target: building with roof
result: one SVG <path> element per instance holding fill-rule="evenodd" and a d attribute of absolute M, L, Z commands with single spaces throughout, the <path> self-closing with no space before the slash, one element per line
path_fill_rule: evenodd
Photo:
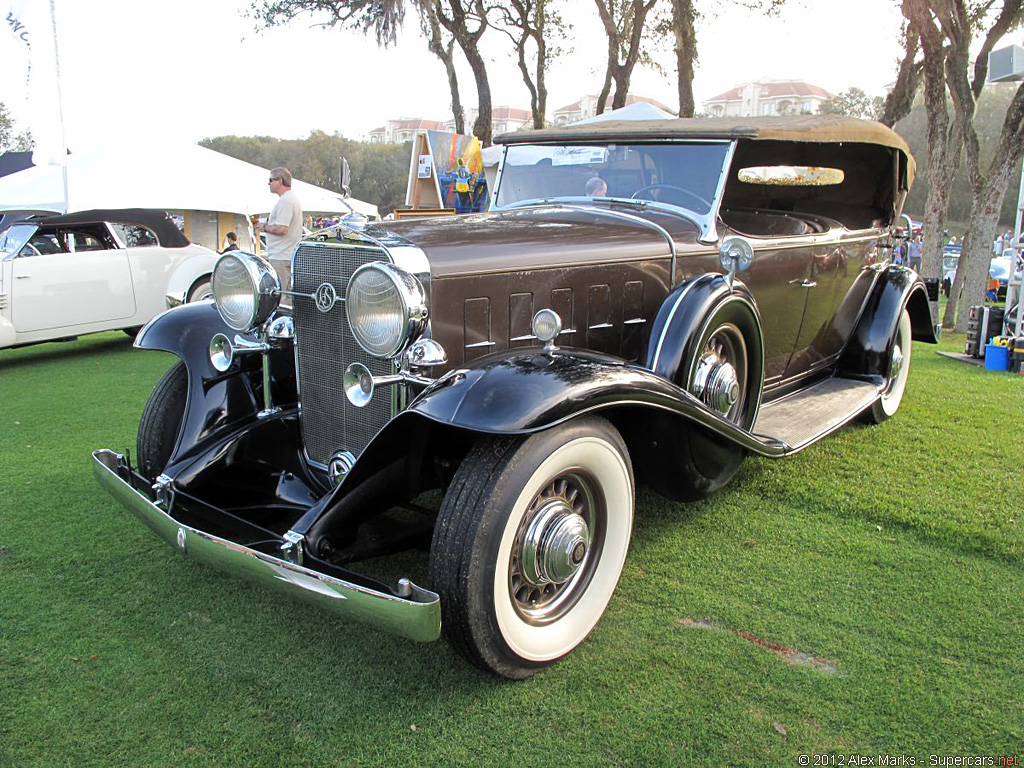
<path fill-rule="evenodd" d="M 701 109 L 710 116 L 760 116 L 798 114 L 813 114 L 817 112 L 821 103 L 835 97 L 832 93 L 818 86 L 799 80 L 769 80 L 765 79 L 738 85 L 729 90 L 703 102 Z"/>
<path fill-rule="evenodd" d="M 428 130 L 446 130 L 445 122 L 418 118 L 403 118 L 388 120 L 383 127 L 376 128 L 369 132 L 369 142 L 374 143 L 402 143 L 412 140 L 418 132 Z"/>
<path fill-rule="evenodd" d="M 586 95 L 571 104 L 562 107 L 553 111 L 550 125 L 559 126 L 576 122 L 583 119 L 594 117 L 597 113 L 599 95 Z M 674 115 L 674 110 L 652 98 L 627 93 L 625 107 L 638 103 L 646 103 L 654 106 L 661 110 Z M 606 105 L 606 110 L 611 110 L 611 98 L 610 95 Z"/>

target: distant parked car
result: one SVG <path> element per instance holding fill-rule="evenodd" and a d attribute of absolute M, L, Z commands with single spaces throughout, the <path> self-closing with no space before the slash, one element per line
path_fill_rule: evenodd
<path fill-rule="evenodd" d="M 6 219 L 0 227 L 0 348 L 30 344 L 101 331 L 122 329 L 131 334 L 168 307 L 212 297 L 211 277 L 218 254 L 202 246 L 191 244 L 165 213 L 136 209 L 86 211 L 67 215 Z"/>
<path fill-rule="evenodd" d="M 1010 266 L 1014 261 L 1015 257 L 1013 247 L 1004 250 L 1002 255 L 991 260 L 990 264 L 989 279 L 998 281 L 998 286 L 996 290 L 996 300 L 1005 300 L 1010 272 Z M 946 245 L 944 248 L 942 289 L 947 298 L 950 293 L 961 251 L 961 246 Z M 1017 261 L 1017 272 L 1021 270 L 1020 257 L 1016 257 Z"/>

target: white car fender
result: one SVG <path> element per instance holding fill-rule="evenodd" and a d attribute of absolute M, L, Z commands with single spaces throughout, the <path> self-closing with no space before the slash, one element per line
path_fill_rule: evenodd
<path fill-rule="evenodd" d="M 185 303 L 189 291 L 198 279 L 212 274 L 215 263 L 219 258 L 218 254 L 201 246 L 191 245 L 186 248 L 194 252 L 176 265 L 169 279 L 166 294 L 168 308 Z"/>

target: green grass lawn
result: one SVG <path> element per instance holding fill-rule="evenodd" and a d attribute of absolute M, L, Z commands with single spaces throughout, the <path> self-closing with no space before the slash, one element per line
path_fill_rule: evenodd
<path fill-rule="evenodd" d="M 181 557 L 101 491 L 93 479 L 89 454 L 94 448 L 134 446 L 136 421 L 150 389 L 173 358 L 134 350 L 123 334 L 111 333 L 0 353 L 0 457 L 0 766 L 414 766 L 796 765 L 799 753 L 914 755 L 925 765 L 929 755 L 1004 755 L 1024 752 L 1024 377 L 995 373 L 938 356 L 933 346 L 917 343 L 906 398 L 899 414 L 881 427 L 853 426 L 787 460 L 749 459 L 729 488 L 702 504 L 678 505 L 641 490 L 634 539 L 618 593 L 591 638 L 567 659 L 524 683 L 504 683 L 473 670 L 442 643 L 418 645 L 328 616 Z M 421 569 L 420 556 L 410 555 L 396 569 Z M 963 337 L 949 337 L 942 348 L 960 350 Z"/>

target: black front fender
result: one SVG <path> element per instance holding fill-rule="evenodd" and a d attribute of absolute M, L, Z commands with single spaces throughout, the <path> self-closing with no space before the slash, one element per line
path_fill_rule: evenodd
<path fill-rule="evenodd" d="M 165 351 L 177 355 L 187 367 L 189 381 L 186 407 L 177 442 L 168 467 L 192 457 L 225 430 L 253 420 L 262 406 L 262 367 L 260 354 L 240 355 L 227 372 L 219 372 L 210 363 L 209 344 L 214 335 L 222 333 L 233 339 L 236 333 L 224 323 L 212 302 L 197 302 L 179 306 L 156 317 L 138 334 L 134 346 L 141 349 Z M 293 406 L 296 399 L 291 346 L 273 351 L 271 369 L 274 374 L 272 383 L 275 405 Z"/>
<path fill-rule="evenodd" d="M 721 435 L 741 446 L 759 453 L 774 454 L 775 446 L 764 442 L 714 412 L 688 392 L 656 373 L 613 357 L 575 349 L 559 349 L 551 352 L 536 351 L 525 355 L 522 350 L 511 351 L 481 359 L 476 366 L 452 371 L 427 388 L 410 406 L 410 411 L 438 423 L 480 433 L 503 434 L 525 434 L 548 428 L 584 413 L 615 408 L 639 407 L 664 411 Z"/>

